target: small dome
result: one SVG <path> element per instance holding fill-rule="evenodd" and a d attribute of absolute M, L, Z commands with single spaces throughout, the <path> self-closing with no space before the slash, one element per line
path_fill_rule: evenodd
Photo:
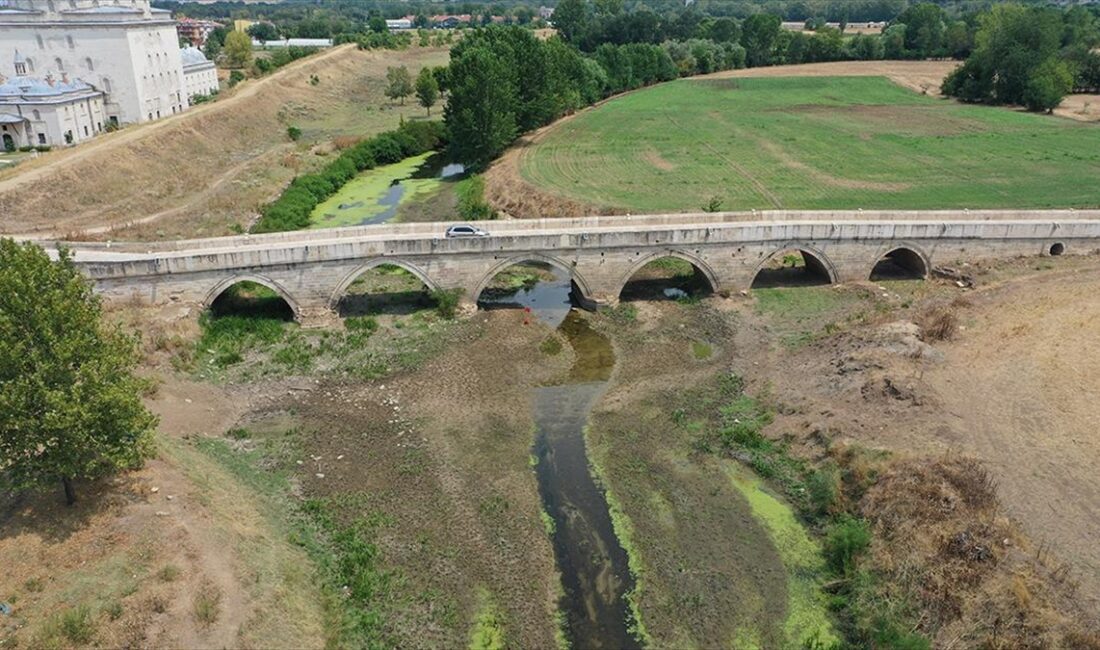
<path fill-rule="evenodd" d="M 208 59 L 204 55 L 201 50 L 192 46 L 188 46 L 180 50 L 182 64 L 185 66 L 195 65 L 209 63 Z"/>

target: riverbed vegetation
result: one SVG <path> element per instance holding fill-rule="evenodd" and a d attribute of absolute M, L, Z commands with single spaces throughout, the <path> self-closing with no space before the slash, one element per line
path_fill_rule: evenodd
<path fill-rule="evenodd" d="M 367 294 L 380 286 L 366 282 L 352 286 L 349 292 L 354 305 L 344 320 L 342 329 L 307 330 L 293 322 L 293 314 L 282 298 L 269 289 L 253 283 L 241 283 L 230 288 L 215 304 L 215 308 L 200 317 L 201 334 L 194 345 L 181 347 L 174 358 L 175 367 L 205 379 L 237 382 L 292 375 L 312 374 L 368 380 L 384 376 L 397 370 L 411 370 L 440 350 L 453 330 L 462 325 L 453 321 L 456 299 L 445 293 L 430 294 L 404 270 L 382 269 L 370 274 L 367 279 L 394 278 L 402 288 L 394 295 L 384 286 L 373 302 Z M 421 287 L 411 292 L 404 290 L 409 286 Z M 365 296 L 367 301 L 357 300 L 355 296 Z"/>
<path fill-rule="evenodd" d="M 308 227 L 317 206 L 340 190 L 359 173 L 383 165 L 398 163 L 407 158 L 423 154 L 441 147 L 445 142 L 446 133 L 442 123 L 426 121 L 409 121 L 401 124 L 397 129 L 366 139 L 343 150 L 338 157 L 317 173 L 305 174 L 294 179 L 278 198 L 261 209 L 261 217 L 251 231 L 260 233 L 302 229 Z"/>

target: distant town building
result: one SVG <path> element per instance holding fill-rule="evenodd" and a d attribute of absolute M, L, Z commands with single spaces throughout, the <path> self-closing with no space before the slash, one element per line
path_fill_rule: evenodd
<path fill-rule="evenodd" d="M 64 71 L 56 78 L 52 72 L 42 77 L 32 76 L 29 71 L 27 59 L 17 51 L 11 63 L 11 77 L 0 76 L 0 151 L 11 151 L 21 147 L 36 146 L 55 146 L 73 144 L 92 138 L 104 129 L 107 118 L 105 108 L 105 94 L 84 81 L 69 78 Z"/>
<path fill-rule="evenodd" d="M 210 95 L 216 92 L 219 88 L 218 78 L 215 64 L 207 59 L 201 50 L 193 46 L 181 49 L 181 58 L 183 70 L 185 91 L 189 102 L 194 97 L 198 95 Z"/>
<path fill-rule="evenodd" d="M 260 47 L 275 48 L 280 47 L 308 47 L 327 48 L 333 46 L 333 40 L 326 38 L 289 38 L 287 39 L 261 42 L 257 40 L 253 39 L 253 47 Z"/>
<path fill-rule="evenodd" d="M 202 48 L 205 44 L 210 33 L 223 25 L 215 21 L 191 19 L 192 18 L 182 18 L 177 21 L 176 29 L 181 39 L 185 40 L 195 47 Z"/>
<path fill-rule="evenodd" d="M 411 19 L 407 18 L 402 18 L 400 19 L 388 19 L 385 21 L 388 30 L 405 30 L 412 29 L 413 24 Z"/>
<path fill-rule="evenodd" d="M 553 7 L 540 6 L 538 10 L 538 15 L 540 19 L 547 20 L 551 19 L 554 11 Z"/>
<path fill-rule="evenodd" d="M 435 15 L 430 18 L 430 25 L 435 28 L 448 29 L 456 28 L 462 25 L 466 25 L 470 23 L 472 19 L 471 14 L 463 14 L 459 15 Z"/>

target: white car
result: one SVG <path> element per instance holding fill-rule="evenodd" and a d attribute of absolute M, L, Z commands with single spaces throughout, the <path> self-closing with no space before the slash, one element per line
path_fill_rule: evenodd
<path fill-rule="evenodd" d="M 488 237 L 490 233 L 485 230 L 474 226 L 461 224 L 462 225 L 454 225 L 449 227 L 446 232 L 446 238 L 452 238 L 481 237 Z"/>

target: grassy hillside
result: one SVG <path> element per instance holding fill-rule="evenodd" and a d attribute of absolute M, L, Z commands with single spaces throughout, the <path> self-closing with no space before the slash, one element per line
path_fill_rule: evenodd
<path fill-rule="evenodd" d="M 878 77 L 771 78 L 686 80 L 664 84 L 617 99 L 557 125 L 521 154 L 520 176 L 543 191 L 598 208 L 635 212 L 699 210 L 716 196 L 722 209 L 803 208 L 807 209 L 892 208 L 1096 207 L 1100 202 L 1100 128 L 1057 118 L 978 106 L 966 106 L 918 94 Z"/>

